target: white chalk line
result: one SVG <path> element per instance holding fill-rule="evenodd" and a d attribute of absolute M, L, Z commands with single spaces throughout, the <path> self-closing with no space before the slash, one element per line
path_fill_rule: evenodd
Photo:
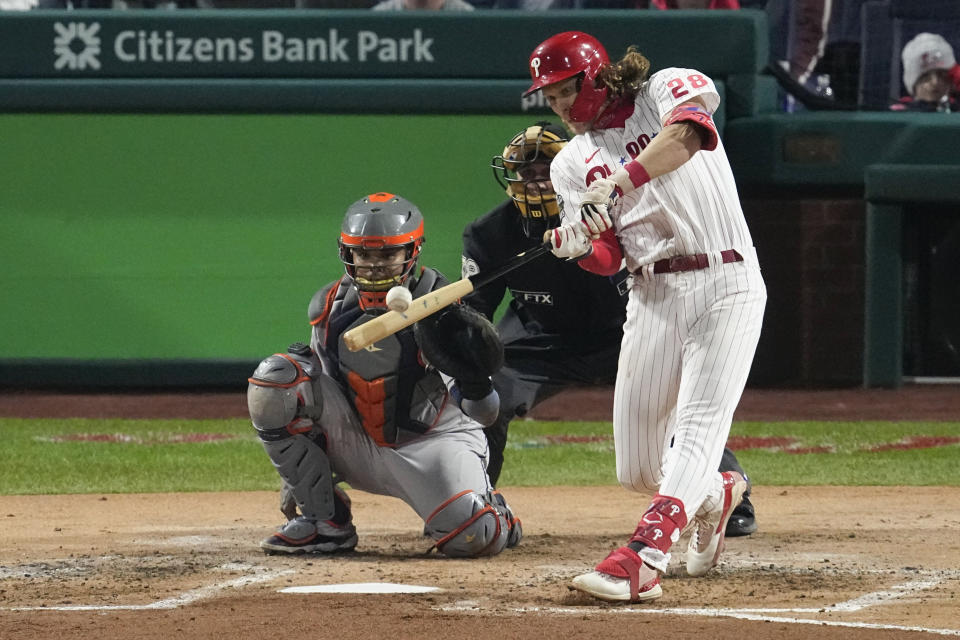
<path fill-rule="evenodd" d="M 688 616 L 726 617 L 751 621 L 773 622 L 854 628 L 885 630 L 916 631 L 948 636 L 960 636 L 960 630 L 931 628 L 916 626 L 892 625 L 875 623 L 834 621 L 755 614 L 733 609 L 686 609 L 682 608 L 656 609 L 613 608 L 590 610 L 583 607 L 573 608 L 529 607 L 508 610 L 510 613 L 565 614 L 574 614 L 582 616 L 588 613 L 592 615 L 602 614 L 619 615 L 635 613 Z M 437 607 L 437 609 L 447 612 L 465 611 L 470 610 L 475 611 L 476 607 L 466 606 L 460 607 Z M 821 612 L 821 609 L 813 609 L 809 612 Z"/>
<path fill-rule="evenodd" d="M 296 572 L 292 569 L 267 572 L 252 576 L 247 576 L 187 591 L 175 597 L 139 605 L 60 605 L 4 608 L 1 610 L 22 611 L 98 611 L 174 609 L 194 602 L 212 597 L 217 593 L 230 588 L 241 587 L 269 581 Z M 237 565 L 232 564 L 217 568 L 238 569 Z M 251 569 L 254 567 L 245 567 Z"/>
<path fill-rule="evenodd" d="M 813 608 L 668 608 L 661 609 L 624 607 L 590 609 L 583 607 L 525 607 L 509 609 L 509 613 L 566 614 L 583 615 L 588 612 L 592 615 L 599 614 L 621 615 L 634 613 L 668 615 L 718 617 L 726 617 L 754 621 L 885 630 L 915 631 L 948 636 L 960 636 L 960 630 L 861 622 L 852 622 L 790 617 L 776 614 L 796 613 L 801 614 L 817 614 L 839 612 L 852 612 L 898 599 L 905 596 L 937 586 L 942 581 L 935 580 L 919 580 L 893 586 L 886 590 L 871 593 L 840 603 Z M 468 611 L 476 612 L 480 608 L 474 602 L 460 605 L 447 605 L 434 608 L 445 612 Z"/>
<path fill-rule="evenodd" d="M 919 580 L 899 585 L 895 585 L 886 590 L 869 593 L 847 601 L 833 605 L 830 609 L 834 611 L 855 611 L 878 604 L 901 598 L 912 593 L 933 588 L 939 584 L 941 580 Z"/>
<path fill-rule="evenodd" d="M 816 614 L 828 612 L 852 612 L 898 599 L 909 594 L 933 588 L 939 584 L 939 579 L 913 581 L 893 586 L 886 590 L 869 593 L 841 603 L 814 608 L 671 608 L 661 609 L 621 607 L 590 610 L 590 614 L 628 614 L 632 613 L 691 616 L 724 617 L 755 621 L 886 630 L 915 631 L 947 636 L 960 636 L 960 630 L 859 622 L 850 622 L 788 617 L 773 614 L 797 613 L 802 614 Z M 266 572 L 255 576 L 246 576 L 184 592 L 179 596 L 141 605 L 61 605 L 26 607 L 4 607 L 0 610 L 21 611 L 96 611 L 172 609 L 211 597 L 223 590 L 269 581 L 296 572 L 291 569 Z M 585 608 L 555 607 L 522 607 L 509 610 L 514 613 L 585 614 Z M 433 609 L 447 612 L 470 611 L 476 612 L 480 608 L 473 604 L 440 606 Z M 217 568 L 234 570 L 255 568 L 232 563 Z"/>

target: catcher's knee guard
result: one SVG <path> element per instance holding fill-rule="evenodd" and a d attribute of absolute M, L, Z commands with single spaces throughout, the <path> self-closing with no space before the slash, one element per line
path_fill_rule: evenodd
<path fill-rule="evenodd" d="M 311 420 L 320 418 L 322 411 L 322 395 L 314 381 L 321 373 L 322 367 L 318 358 L 308 346 L 301 343 L 295 343 L 288 348 L 288 353 L 271 355 L 260 363 L 250 378 L 247 393 L 248 408 L 255 427 L 260 431 L 285 429 L 293 433 L 307 430 L 312 424 Z"/>
<path fill-rule="evenodd" d="M 468 490 L 456 495 L 436 509 L 427 519 L 425 525 L 425 534 L 436 541 L 435 547 L 442 553 L 451 557 L 473 557 L 495 555 L 507 547 L 514 547 L 523 536 L 520 520 L 514 517 L 502 495 L 495 491 L 489 494 L 483 495 Z"/>
<path fill-rule="evenodd" d="M 287 354 L 275 354 L 262 361 L 249 380 L 247 398 L 250 417 L 266 451 L 278 472 L 288 486 L 302 514 L 310 520 L 328 520 L 334 516 L 334 481 L 322 433 L 315 430 L 313 421 L 320 418 L 322 397 L 310 374 L 319 374 L 319 362 L 309 348 L 301 344 L 294 344 Z"/>

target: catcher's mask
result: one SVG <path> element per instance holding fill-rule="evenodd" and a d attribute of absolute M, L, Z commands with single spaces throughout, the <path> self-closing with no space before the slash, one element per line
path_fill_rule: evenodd
<path fill-rule="evenodd" d="M 575 122 L 589 122 L 596 117 L 605 103 L 609 92 L 608 87 L 601 82 L 597 84 L 597 77 L 601 69 L 610 63 L 608 54 L 602 44 L 591 35 L 577 31 L 569 31 L 553 35 L 537 46 L 531 54 L 528 63 L 532 84 L 523 95 L 526 96 L 549 85 L 578 76 L 578 94 L 569 111 L 569 118 Z"/>
<path fill-rule="evenodd" d="M 567 143 L 566 132 L 560 127 L 547 122 L 539 122 L 516 134 L 505 147 L 501 155 L 495 156 L 491 162 L 495 179 L 514 201 L 520 213 L 523 230 L 528 237 L 541 237 L 546 230 L 559 224 L 560 205 L 550 180 L 549 167 L 553 159 Z"/>
<path fill-rule="evenodd" d="M 390 288 L 404 284 L 416 268 L 424 237 L 423 233 L 424 223 L 421 212 L 414 204 L 399 196 L 380 191 L 355 202 L 348 208 L 343 221 L 339 243 L 340 258 L 359 295 L 361 309 L 386 309 L 386 293 Z"/>

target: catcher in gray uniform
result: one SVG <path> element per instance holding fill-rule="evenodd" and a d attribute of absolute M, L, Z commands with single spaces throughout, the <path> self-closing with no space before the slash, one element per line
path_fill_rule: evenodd
<path fill-rule="evenodd" d="M 493 489 L 486 472 L 487 444 L 482 428 L 496 419 L 500 402 L 489 377 L 503 364 L 503 346 L 488 319 L 459 303 L 360 351 L 352 353 L 341 340 L 344 332 L 386 311 L 386 292 L 394 286 L 407 287 L 415 298 L 448 283 L 437 270 L 418 266 L 423 239 L 423 216 L 413 203 L 390 193 L 374 193 L 352 204 L 346 212 L 340 235 L 340 257 L 347 273 L 315 293 L 308 310 L 312 333 L 309 345 L 299 343 L 262 361 L 249 380 L 247 399 L 251 419 L 265 450 L 284 482 L 280 508 L 289 520 L 259 545 L 268 553 L 328 553 L 354 549 L 358 540 L 347 495 L 338 485 L 341 481 L 366 492 L 401 498 L 424 520 L 424 533 L 444 555 L 458 557 L 493 555 L 518 543 L 523 530 L 501 494 Z"/>

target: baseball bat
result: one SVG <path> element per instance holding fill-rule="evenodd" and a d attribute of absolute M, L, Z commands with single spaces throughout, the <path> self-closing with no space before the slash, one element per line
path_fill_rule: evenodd
<path fill-rule="evenodd" d="M 455 302 L 473 291 L 511 271 L 550 251 L 553 245 L 548 241 L 518 254 L 499 267 L 489 272 L 472 275 L 430 292 L 413 300 L 405 312 L 388 311 L 350 330 L 343 334 L 344 343 L 350 351 L 355 352 L 377 342 Z"/>

